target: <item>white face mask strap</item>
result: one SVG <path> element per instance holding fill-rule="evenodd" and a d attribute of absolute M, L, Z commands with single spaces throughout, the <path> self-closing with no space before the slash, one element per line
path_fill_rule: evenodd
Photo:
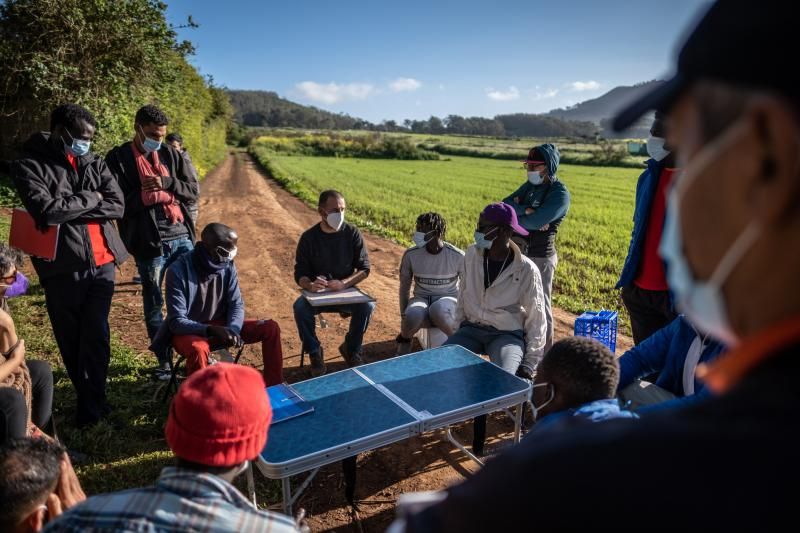
<path fill-rule="evenodd" d="M 747 227 L 737 238 L 720 261 L 710 278 L 709 283 L 719 286 L 726 280 L 743 256 L 752 246 L 756 241 L 762 232 L 762 225 L 758 222 L 753 220 Z"/>
<path fill-rule="evenodd" d="M 718 152 L 728 145 L 736 142 L 741 137 L 748 133 L 749 126 L 746 121 L 741 121 L 712 141 L 704 148 L 699 151 L 690 164 L 684 165 L 686 169 L 678 178 L 675 184 L 674 189 L 682 196 L 687 187 L 693 182 L 697 175 L 703 174 L 708 167 L 717 164 Z"/>

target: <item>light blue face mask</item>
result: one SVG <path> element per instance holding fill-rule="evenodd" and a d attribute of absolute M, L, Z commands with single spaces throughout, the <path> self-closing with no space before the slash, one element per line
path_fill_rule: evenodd
<path fill-rule="evenodd" d="M 62 143 L 64 143 L 65 149 L 69 151 L 72 155 L 76 157 L 80 157 L 88 154 L 91 146 L 91 141 L 88 141 L 80 139 L 75 139 L 66 128 L 64 130 L 71 139 L 71 144 L 67 144 L 62 137 Z"/>
<path fill-rule="evenodd" d="M 142 144 L 145 151 L 149 153 L 154 152 L 160 149 L 162 142 L 151 139 L 147 137 L 144 133 L 143 129 L 140 127 L 139 129 L 142 135 L 143 139 Z"/>
<path fill-rule="evenodd" d="M 420 232 L 415 232 L 412 237 L 412 240 L 416 246 L 421 248 L 425 246 L 429 241 L 433 239 L 433 234 L 430 239 L 426 239 L 426 233 Z"/>
<path fill-rule="evenodd" d="M 495 239 L 486 239 L 486 236 L 494 232 L 499 228 L 496 227 L 485 233 L 477 231 L 474 232 L 474 239 L 476 248 L 483 250 L 488 250 L 492 245 Z"/>
<path fill-rule="evenodd" d="M 688 166 L 684 174 L 670 191 L 659 254 L 666 263 L 666 271 L 668 284 L 675 297 L 677 307 L 699 329 L 731 347 L 738 344 L 739 339 L 730 322 L 723 290 L 723 286 L 740 261 L 762 233 L 762 226 L 756 221 L 751 221 L 722 256 L 708 280 L 696 280 L 683 251 L 680 209 L 681 200 L 688 186 L 700 176 L 705 176 L 711 173 L 721 158 L 727 155 L 724 150 L 729 142 L 738 140 L 738 135 L 726 136 L 720 142 L 714 143 L 694 158 L 695 163 Z"/>

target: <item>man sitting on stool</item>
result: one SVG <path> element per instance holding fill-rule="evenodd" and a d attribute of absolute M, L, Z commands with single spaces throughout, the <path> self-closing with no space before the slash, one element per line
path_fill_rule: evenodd
<path fill-rule="evenodd" d="M 171 343 L 175 350 L 186 358 L 187 375 L 208 366 L 210 350 L 262 342 L 263 372 L 267 386 L 282 383 L 282 352 L 279 326 L 274 320 L 244 320 L 244 303 L 240 291 L 237 272 L 233 260 L 237 252 L 238 235 L 233 229 L 220 223 L 211 223 L 203 229 L 200 242 L 195 245 L 194 250 L 179 257 L 167 271 L 166 281 L 167 318 L 163 323 L 151 347 L 155 351 Z"/>
<path fill-rule="evenodd" d="M 369 275 L 370 267 L 368 255 L 362 236 L 357 228 L 344 222 L 346 205 L 343 195 L 334 189 L 321 192 L 317 209 L 322 220 L 301 235 L 296 252 L 295 280 L 302 289 L 312 292 L 339 291 L 356 285 Z M 350 326 L 344 342 L 338 349 L 349 366 L 356 366 L 364 363 L 361 353 L 362 341 L 375 305 L 373 302 L 315 308 L 301 295 L 294 303 L 294 315 L 304 350 L 310 355 L 312 376 L 319 376 L 326 372 L 322 348 L 315 332 L 315 315 L 322 311 L 337 311 L 351 315 Z"/>

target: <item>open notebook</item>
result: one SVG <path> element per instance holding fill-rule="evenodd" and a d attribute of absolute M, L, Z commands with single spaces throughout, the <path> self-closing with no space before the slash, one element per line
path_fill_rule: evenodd
<path fill-rule="evenodd" d="M 289 385 L 285 383 L 268 387 L 267 391 L 270 403 L 273 413 L 271 424 L 274 424 L 309 413 L 314 412 L 314 407 L 301 396 Z"/>

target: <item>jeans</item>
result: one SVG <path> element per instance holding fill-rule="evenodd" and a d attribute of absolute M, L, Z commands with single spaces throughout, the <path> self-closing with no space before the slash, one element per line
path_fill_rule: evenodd
<path fill-rule="evenodd" d="M 523 330 L 511 331 L 501 331 L 489 326 L 483 326 L 464 322 L 456 332 L 446 340 L 445 345 L 459 345 L 477 354 L 488 354 L 491 362 L 510 373 L 515 374 L 522 361 L 525 350 Z"/>
<path fill-rule="evenodd" d="M 192 251 L 194 246 L 191 240 L 187 237 L 183 237 L 176 239 L 162 242 L 162 255 L 151 258 L 136 257 L 137 268 L 141 278 L 144 318 L 149 339 L 152 342 L 163 320 L 162 308 L 164 303 L 161 287 L 168 267 L 182 254 Z M 169 361 L 167 352 L 157 353 L 158 361 L 162 364 Z"/>
<path fill-rule="evenodd" d="M 512 374 L 516 374 L 522 360 L 525 350 L 523 330 L 511 331 L 500 331 L 493 327 L 479 325 L 463 322 L 457 332 L 446 340 L 445 345 L 459 345 L 477 354 L 488 354 L 491 362 Z M 483 449 L 486 433 L 486 415 L 481 415 L 474 418 L 473 437 L 473 451 L 479 455 L 483 455 Z"/>
<path fill-rule="evenodd" d="M 40 280 L 44 289 L 47 309 L 56 341 L 69 377 L 75 387 L 77 398 L 77 422 L 79 426 L 96 422 L 106 414 L 108 409 L 106 398 L 106 381 L 110 357 L 110 332 L 108 320 L 115 284 L 115 267 L 113 262 L 99 267 Z"/>
<path fill-rule="evenodd" d="M 553 344 L 554 328 L 552 308 L 552 288 L 553 280 L 558 261 L 558 255 L 554 254 L 549 257 L 529 257 L 539 269 L 542 282 L 544 302 L 544 308 L 547 324 L 546 340 L 543 355 L 549 351 Z M 537 361 L 526 361 L 532 369 L 536 367 Z"/>
<path fill-rule="evenodd" d="M 349 330 L 345 337 L 345 344 L 349 354 L 360 353 L 364 334 L 368 327 L 370 319 L 375 307 L 374 302 L 336 306 L 316 307 L 311 306 L 305 298 L 301 296 L 295 302 L 293 306 L 295 320 L 302 343 L 303 349 L 306 353 L 314 353 L 319 351 L 320 343 L 315 333 L 316 322 L 314 317 L 321 312 L 342 312 L 351 314 Z"/>
<path fill-rule="evenodd" d="M 401 336 L 407 339 L 411 339 L 415 333 L 424 327 L 437 327 L 447 336 L 453 335 L 458 328 L 455 318 L 455 311 L 457 304 L 456 298 L 444 296 L 445 297 L 412 298 L 406 310 L 401 323 Z"/>

